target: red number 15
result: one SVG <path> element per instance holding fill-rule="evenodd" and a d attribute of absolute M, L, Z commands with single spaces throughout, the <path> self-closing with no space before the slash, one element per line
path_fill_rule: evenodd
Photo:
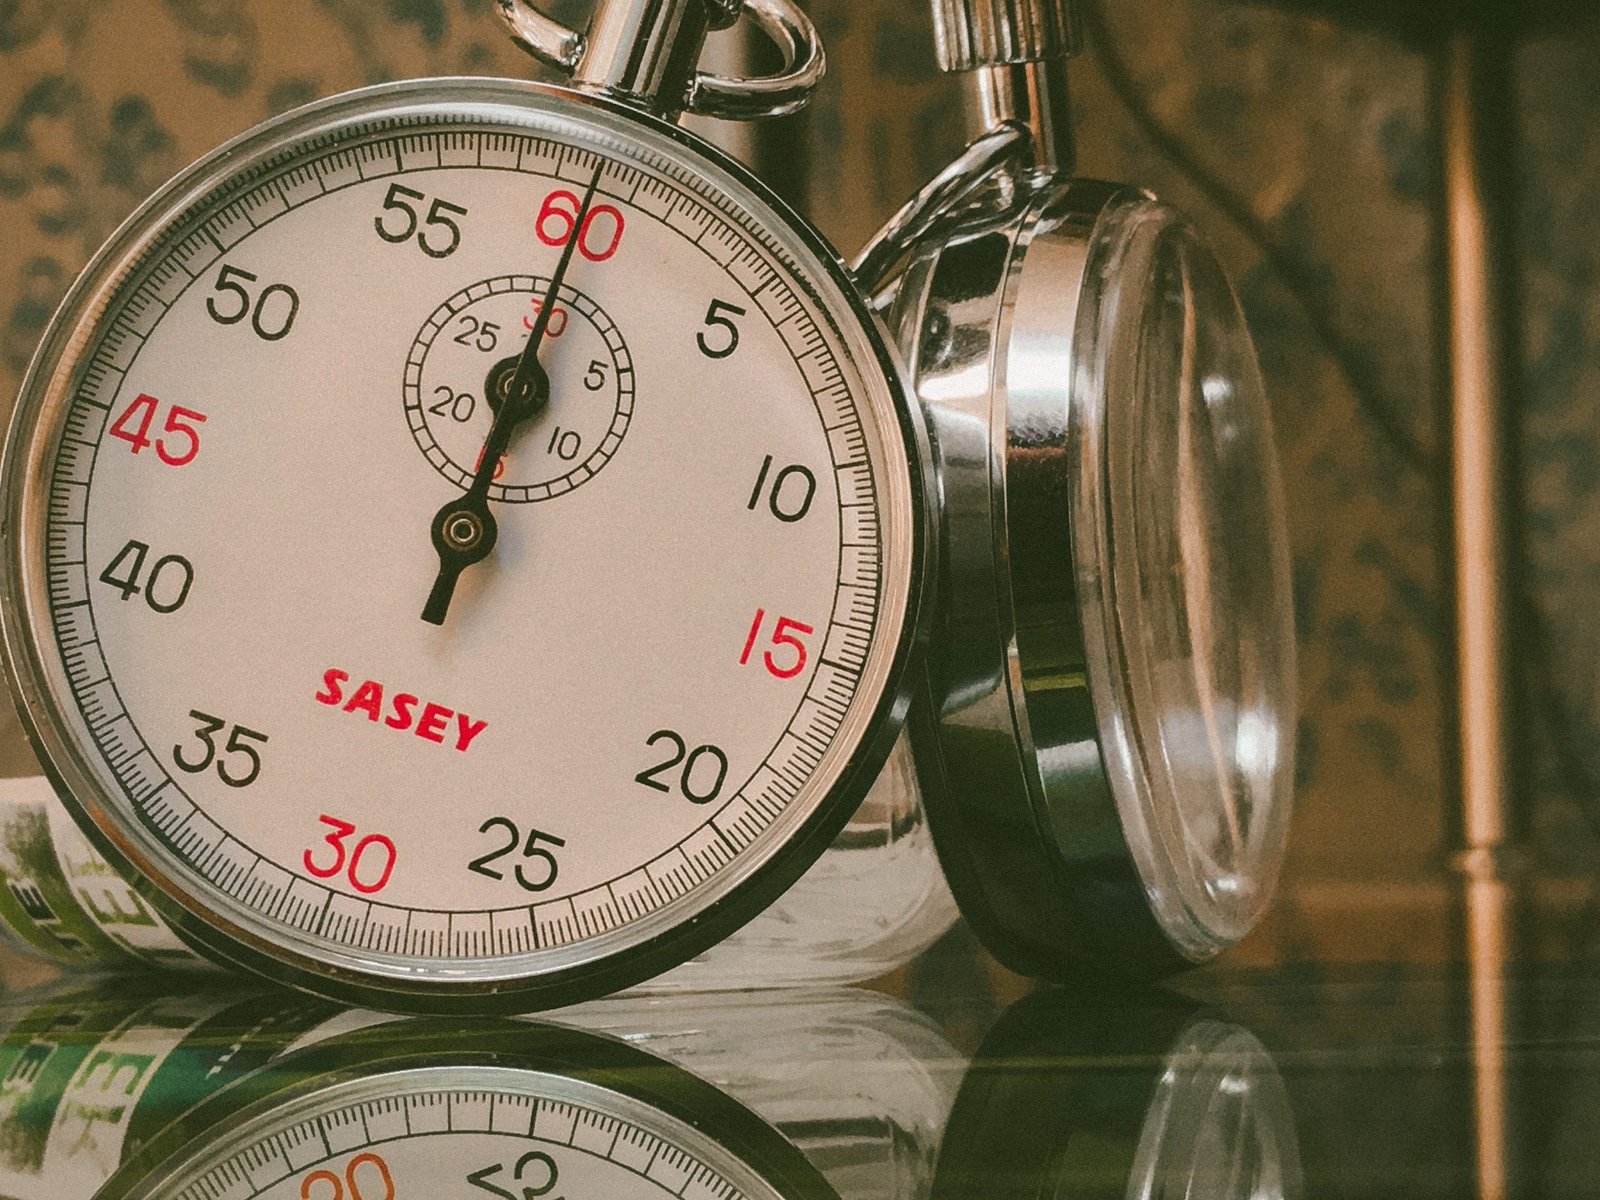
<path fill-rule="evenodd" d="M 809 636 L 814 633 L 813 627 L 787 617 L 778 617 L 772 631 L 771 642 L 773 646 L 790 648 L 793 652 L 793 662 L 782 666 L 775 658 L 772 650 L 763 651 L 762 658 L 768 671 L 777 678 L 790 679 L 801 673 L 807 663 L 808 653 L 806 646 L 799 635 Z M 766 618 L 765 610 L 757 609 L 740 660 L 741 665 L 748 663 Z M 780 654 L 779 658 L 787 658 L 788 654 Z"/>

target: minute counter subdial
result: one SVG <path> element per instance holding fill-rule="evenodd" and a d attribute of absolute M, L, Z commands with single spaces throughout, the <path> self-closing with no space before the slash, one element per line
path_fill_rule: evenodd
<path fill-rule="evenodd" d="M 509 275 L 482 280 L 450 296 L 427 320 L 412 347 L 406 368 L 405 411 L 414 440 L 438 473 L 462 488 L 468 487 L 481 462 L 486 436 L 510 383 L 517 356 L 544 304 L 550 281 L 535 275 Z M 486 496 L 496 503 L 527 503 L 559 496 L 592 479 L 619 449 L 634 411 L 634 366 L 623 337 L 608 314 L 582 291 L 562 286 L 551 316 L 542 361 L 549 378 L 548 402 L 521 432 L 495 471 Z"/>

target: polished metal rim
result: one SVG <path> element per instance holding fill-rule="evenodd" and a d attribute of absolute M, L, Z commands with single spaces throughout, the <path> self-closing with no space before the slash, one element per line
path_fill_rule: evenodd
<path fill-rule="evenodd" d="M 1050 180 L 1017 201 L 1007 222 L 992 221 L 950 237 L 912 264 L 900 289 L 895 321 L 930 427 L 942 497 L 940 601 L 922 696 L 914 710 L 912 728 L 936 844 L 963 911 L 1001 962 L 1028 975 L 1080 981 L 1095 968 L 1133 977 L 1161 976 L 1207 955 L 1163 932 L 1131 852 L 1101 750 L 1071 534 L 1074 492 L 1100 464 L 1083 462 L 1072 407 L 1080 376 L 1079 318 L 1096 222 L 1109 207 L 1142 194 L 1107 183 Z"/>

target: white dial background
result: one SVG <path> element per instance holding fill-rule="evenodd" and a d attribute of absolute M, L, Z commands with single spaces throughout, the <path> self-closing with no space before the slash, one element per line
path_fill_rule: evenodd
<path fill-rule="evenodd" d="M 428 525 L 456 488 L 425 459 L 407 425 L 402 382 L 417 329 L 455 292 L 496 276 L 551 273 L 559 252 L 534 236 L 535 215 L 552 189 L 581 192 L 599 160 L 562 140 L 479 132 L 388 137 L 261 182 L 178 244 L 158 243 L 142 286 L 97 341 L 55 465 L 49 534 L 52 608 L 75 706 L 146 828 L 155 828 L 218 897 L 305 941 L 413 963 L 523 955 L 604 938 L 607 951 L 705 905 L 754 868 L 820 803 L 865 735 L 898 652 L 909 584 L 909 473 L 888 389 L 863 337 L 842 338 L 787 259 L 737 225 L 751 220 L 726 198 L 718 205 L 641 160 L 608 159 L 599 197 L 626 218 L 617 253 L 599 262 L 577 254 L 566 281 L 600 306 L 627 344 L 635 392 L 628 432 L 599 473 L 538 504 L 495 504 L 500 537 L 490 559 L 464 572 L 442 628 L 419 620 L 438 565 Z M 225 266 L 297 292 L 293 327 L 275 340 L 213 317 Z M 164 555 L 193 565 L 184 604 L 167 613 L 99 577 L 132 540 L 149 546 L 140 585 Z M 394 183 L 421 193 L 419 228 L 438 248 L 450 233 L 425 221 L 435 199 L 460 229 L 459 247 L 441 258 L 374 233 Z M 713 300 L 737 307 L 738 349 L 719 359 L 701 352 L 697 334 L 724 345 L 725 329 L 706 321 Z M 513 442 L 508 468 L 542 453 L 563 394 Z M 109 432 L 142 394 L 156 398 L 142 449 Z M 568 364 L 560 338 L 542 348 L 554 388 L 567 389 L 594 355 Z M 179 466 L 161 460 L 186 456 L 187 434 L 161 432 L 174 407 L 197 413 L 198 453 Z M 192 774 L 173 765 L 206 755 L 195 712 L 216 718 L 216 761 Z M 803 517 L 793 516 L 807 474 L 816 485 Z M 772 504 L 773 482 L 790 467 L 781 502 Z M 172 603 L 171 566 L 155 598 Z"/>

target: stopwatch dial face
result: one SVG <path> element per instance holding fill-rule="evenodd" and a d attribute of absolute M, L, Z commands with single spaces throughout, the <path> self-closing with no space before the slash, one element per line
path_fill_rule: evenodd
<path fill-rule="evenodd" d="M 618 1200 L 786 1200 L 751 1167 L 724 1149 L 707 1133 L 629 1096 L 578 1080 L 521 1069 L 445 1066 L 394 1072 L 325 1088 L 239 1123 L 235 1129 L 215 1133 L 119 1195 L 190 1200 L 390 1200 L 409 1196 L 614 1197 Z"/>
<path fill-rule="evenodd" d="M 193 913 L 253 948 L 419 987 L 518 981 L 620 961 L 726 899 L 806 840 L 814 855 L 880 753 L 906 643 L 914 548 L 912 482 L 892 370 L 842 276 L 733 169 L 694 159 L 666 132 L 521 85 L 455 82 L 453 106 L 422 87 L 379 89 L 289 119 L 178 182 L 91 274 L 29 389 L 27 456 L 9 475 L 23 500 L 27 631 L 53 708 L 34 724 L 65 729 L 64 771 L 103 831 Z M 489 557 L 462 573 L 443 625 L 419 619 L 440 565 L 429 525 L 474 480 L 503 390 L 546 304 L 554 306 L 536 355 L 544 385 L 487 486 L 499 533 Z M 561 289 L 548 295 L 563 245 L 577 239 Z M 598 193 L 580 225 L 580 198 L 598 170 Z"/>
<path fill-rule="evenodd" d="M 1190 957 L 1200 958 L 1236 941 L 1254 926 L 1272 893 L 1284 850 L 1292 789 L 1295 722 L 1295 654 L 1284 499 L 1272 439 L 1272 423 L 1248 330 L 1222 268 L 1193 228 L 1160 203 L 1142 199 L 1113 206 L 1095 230 L 1103 291 L 1080 353 L 1094 363 L 1094 385 L 1081 396 L 1083 429 L 1104 441 L 1098 510 L 1104 531 L 1081 530 L 1074 544 L 1100 549 L 1082 568 L 1101 590 L 1100 625 L 1086 632 L 1101 649 L 1090 663 L 1110 775 L 1136 861 L 1164 930 Z"/>

